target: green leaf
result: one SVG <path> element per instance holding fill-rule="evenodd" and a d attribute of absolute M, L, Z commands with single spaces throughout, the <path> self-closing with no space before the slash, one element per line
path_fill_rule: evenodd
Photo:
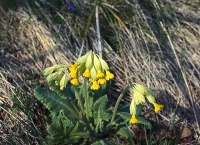
<path fill-rule="evenodd" d="M 137 116 L 138 123 L 145 125 L 149 128 L 151 128 L 152 127 L 150 122 L 142 118 Z"/>
<path fill-rule="evenodd" d="M 121 127 L 117 132 L 117 134 L 122 136 L 126 138 L 129 138 L 130 136 L 130 135 L 129 131 L 127 127 Z"/>
<path fill-rule="evenodd" d="M 111 117 L 111 115 L 106 108 L 106 105 L 108 101 L 107 95 L 105 95 L 101 97 L 93 104 L 93 112 L 94 122 L 96 126 L 95 129 L 95 130 L 97 133 L 99 129 L 102 133 L 103 129 L 103 124 L 104 122 L 102 121 L 109 121 Z"/>
<path fill-rule="evenodd" d="M 53 123 L 48 126 L 48 130 L 49 136 L 47 136 L 49 143 L 54 144 L 58 144 L 60 143 L 65 144 L 69 144 L 76 143 L 80 137 L 78 135 L 74 135 L 75 131 L 76 133 L 78 129 L 78 122 L 65 116 L 63 111 L 60 111 L 59 115 L 55 118 Z"/>
<path fill-rule="evenodd" d="M 94 142 L 90 145 L 120 145 L 118 144 L 117 144 L 110 140 L 106 139 L 100 139 L 102 140 L 98 140 L 92 141 Z"/>
<path fill-rule="evenodd" d="M 118 115 L 124 119 L 124 123 L 130 122 L 129 121 L 131 117 L 131 114 L 126 112 L 118 112 L 117 115 Z"/>
<path fill-rule="evenodd" d="M 36 87 L 34 90 L 34 94 L 37 99 L 51 112 L 52 116 L 56 116 L 61 111 L 59 110 L 64 110 L 65 115 L 72 115 L 74 118 L 79 119 L 80 119 L 80 114 L 79 112 L 72 102 L 68 99 L 64 99 L 60 97 L 54 92 L 47 88 Z"/>
<path fill-rule="evenodd" d="M 143 104 L 139 104 L 137 105 L 136 106 L 136 116 L 139 116 L 141 113 L 143 108 Z"/>
<path fill-rule="evenodd" d="M 51 88 L 52 90 L 58 94 L 58 96 L 64 99 L 69 99 L 74 100 L 75 98 L 74 87 L 73 89 L 74 86 L 69 83 L 65 86 L 67 87 L 63 89 L 65 90 L 60 90 L 60 86 L 56 86 L 54 81 L 50 81 L 52 82 L 48 82 L 48 84 Z"/>

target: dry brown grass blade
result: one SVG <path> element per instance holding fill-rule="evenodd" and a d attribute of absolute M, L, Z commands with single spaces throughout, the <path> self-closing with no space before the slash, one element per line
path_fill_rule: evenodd
<path fill-rule="evenodd" d="M 176 59 L 176 61 L 183 77 L 185 85 L 187 89 L 188 94 L 190 98 L 190 100 L 194 113 L 195 119 L 197 123 L 198 130 L 200 130 L 198 121 L 196 113 L 196 108 L 194 104 L 195 101 L 193 97 L 189 88 L 188 81 L 187 81 L 185 73 L 184 73 L 178 57 L 173 44 L 172 43 L 171 39 L 169 35 L 162 22 L 160 22 L 161 26 L 163 30 L 166 34 L 170 44 L 171 48 L 172 49 Z"/>

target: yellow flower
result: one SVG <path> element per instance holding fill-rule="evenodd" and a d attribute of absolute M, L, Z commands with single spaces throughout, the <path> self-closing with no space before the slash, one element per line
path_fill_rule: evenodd
<path fill-rule="evenodd" d="M 136 91 L 143 95 L 149 94 L 148 93 L 148 91 L 146 87 L 139 84 L 135 84 L 134 89 Z"/>
<path fill-rule="evenodd" d="M 92 80 L 96 80 L 96 70 L 94 66 L 90 69 L 91 78 Z"/>
<path fill-rule="evenodd" d="M 132 116 L 129 122 L 133 124 L 138 123 L 138 120 L 135 115 L 132 115 Z"/>
<path fill-rule="evenodd" d="M 89 52 L 82 56 L 77 60 L 75 64 L 70 65 L 69 68 L 70 73 L 69 74 L 72 79 L 71 82 L 74 82 L 71 84 L 76 84 L 73 79 L 78 79 L 79 76 L 82 76 L 88 79 L 92 84 L 90 88 L 90 89 L 94 90 L 98 90 L 102 84 L 106 83 L 106 81 L 114 78 L 114 76 L 113 74 L 109 72 L 109 68 L 106 62 L 96 54 L 92 51 L 89 51 Z"/>
<path fill-rule="evenodd" d="M 96 77 L 99 78 L 104 76 L 104 73 L 99 69 L 98 68 Z"/>
<path fill-rule="evenodd" d="M 136 114 L 136 105 L 134 99 L 132 99 L 130 106 L 130 114 Z"/>
<path fill-rule="evenodd" d="M 68 82 L 68 74 L 66 73 L 67 69 L 67 66 L 65 65 L 60 64 L 62 65 L 55 65 L 51 67 L 46 68 L 44 71 L 44 75 L 46 78 L 47 82 L 53 81 L 53 80 L 55 81 L 55 85 L 58 86 L 60 85 L 60 89 L 63 90 L 66 86 L 66 85 Z M 73 65 L 71 65 L 70 68 L 71 70 L 75 70 L 75 66 Z"/>
<path fill-rule="evenodd" d="M 69 66 L 69 70 L 72 71 L 76 71 L 77 65 L 76 64 L 72 64 Z"/>
<path fill-rule="evenodd" d="M 103 59 L 99 57 L 99 61 L 102 67 L 102 69 L 106 71 L 107 70 L 109 70 L 109 68 L 107 64 Z"/>
<path fill-rule="evenodd" d="M 109 80 L 114 78 L 114 75 L 108 71 L 106 71 L 106 80 Z"/>
<path fill-rule="evenodd" d="M 90 70 L 87 68 L 83 74 L 84 77 L 88 77 L 89 79 L 90 75 Z"/>
<path fill-rule="evenodd" d="M 43 72 L 44 76 L 47 76 L 53 73 L 53 72 L 57 72 L 65 70 L 67 67 L 64 65 L 53 65 L 53 66 L 46 68 Z"/>
<path fill-rule="evenodd" d="M 101 69 L 102 68 L 101 64 L 99 60 L 99 56 L 97 56 L 94 52 L 93 54 L 93 63 L 96 70 Z"/>
<path fill-rule="evenodd" d="M 55 85 L 57 85 L 58 86 L 62 77 L 63 77 L 63 72 L 61 71 L 60 70 L 55 78 Z"/>
<path fill-rule="evenodd" d="M 98 81 L 93 81 L 93 83 L 90 88 L 92 90 L 98 90 L 100 87 L 98 83 L 96 82 Z"/>
<path fill-rule="evenodd" d="M 69 74 L 71 78 L 77 78 L 77 72 L 75 71 L 71 71 Z"/>
<path fill-rule="evenodd" d="M 133 95 L 132 102 L 133 100 L 136 105 L 145 103 L 146 101 L 144 95 L 141 94 L 141 93 L 134 89 L 133 91 Z"/>
<path fill-rule="evenodd" d="M 164 105 L 155 103 L 152 105 L 154 105 L 155 111 L 156 113 L 160 111 L 164 108 Z"/>
<path fill-rule="evenodd" d="M 99 84 L 103 84 L 107 81 L 103 78 L 99 78 L 98 83 Z"/>
<path fill-rule="evenodd" d="M 90 82 L 94 82 L 94 80 L 90 78 L 89 79 Z"/>
<path fill-rule="evenodd" d="M 67 78 L 67 74 L 65 73 L 61 79 L 60 82 L 60 90 L 63 90 L 66 86 L 68 82 Z"/>
<path fill-rule="evenodd" d="M 60 86 L 60 90 L 64 90 L 64 86 Z"/>
<path fill-rule="evenodd" d="M 91 68 L 93 65 L 93 52 L 91 50 L 87 56 L 87 58 L 85 62 L 84 61 L 85 64 L 86 69 L 87 68 Z"/>
<path fill-rule="evenodd" d="M 70 83 L 76 86 L 78 86 L 79 83 L 77 78 L 75 78 L 71 80 Z"/>
<path fill-rule="evenodd" d="M 61 72 L 56 72 L 49 74 L 46 78 L 47 82 L 49 82 L 56 79 L 56 78 L 59 74 Z"/>
<path fill-rule="evenodd" d="M 133 90 L 133 98 L 132 98 L 134 101 L 136 105 L 141 104 L 146 102 L 145 97 L 146 97 L 149 102 L 153 104 L 154 102 L 155 104 L 155 98 L 152 92 L 147 88 L 146 87 L 139 84 L 135 84 Z"/>

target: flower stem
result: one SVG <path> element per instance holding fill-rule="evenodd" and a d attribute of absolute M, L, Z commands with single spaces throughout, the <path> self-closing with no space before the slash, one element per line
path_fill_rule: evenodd
<path fill-rule="evenodd" d="M 75 87 L 75 92 L 78 100 L 78 104 L 80 104 L 81 110 L 82 113 L 83 111 L 83 116 L 85 114 L 83 105 L 81 97 L 79 93 L 78 92 L 77 87 Z"/>
<path fill-rule="evenodd" d="M 118 98 L 118 99 L 115 105 L 112 117 L 110 122 L 107 127 L 110 128 L 113 123 L 114 119 L 116 115 L 119 104 L 122 98 L 126 92 L 130 87 L 133 87 L 132 83 L 131 85 L 129 85 L 123 90 Z"/>
<path fill-rule="evenodd" d="M 86 78 L 84 78 L 84 87 L 85 99 L 85 103 L 86 113 L 86 117 L 88 121 L 89 119 L 89 114 L 88 105 L 89 107 L 88 101 L 88 97 L 87 86 L 86 82 L 87 82 Z"/>

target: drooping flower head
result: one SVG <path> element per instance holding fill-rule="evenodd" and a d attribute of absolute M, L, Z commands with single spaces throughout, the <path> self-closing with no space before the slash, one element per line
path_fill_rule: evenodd
<path fill-rule="evenodd" d="M 55 85 L 60 86 L 60 90 L 63 90 L 66 86 L 68 82 L 67 71 L 66 73 L 67 69 L 67 66 L 65 65 L 53 65 L 53 66 L 46 68 L 43 73 L 46 78 L 47 82 L 53 81 L 53 80 L 55 81 Z"/>
<path fill-rule="evenodd" d="M 74 83 L 74 79 L 77 79 L 78 82 L 78 77 L 81 76 L 87 78 L 92 84 L 90 88 L 90 89 L 94 90 L 98 90 L 102 84 L 106 83 L 106 81 L 107 81 L 114 78 L 114 76 L 109 70 L 109 68 L 106 62 L 100 57 L 92 51 L 90 51 L 84 55 L 77 60 L 76 63 L 69 66 L 70 76 L 72 79 L 73 80 L 69 81 L 74 85 L 79 83 Z"/>
<path fill-rule="evenodd" d="M 135 122 L 136 124 L 136 117 L 138 110 L 137 110 L 140 105 L 145 103 L 146 102 L 146 98 L 152 105 L 153 103 L 154 109 L 154 110 L 156 113 L 160 111 L 164 106 L 160 104 L 157 104 L 155 100 L 155 97 L 152 91 L 144 86 L 143 86 L 139 84 L 135 84 L 133 88 L 133 94 L 131 103 L 130 108 L 130 113 L 132 116 L 131 120 L 130 118 L 130 123 L 134 123 Z"/>

